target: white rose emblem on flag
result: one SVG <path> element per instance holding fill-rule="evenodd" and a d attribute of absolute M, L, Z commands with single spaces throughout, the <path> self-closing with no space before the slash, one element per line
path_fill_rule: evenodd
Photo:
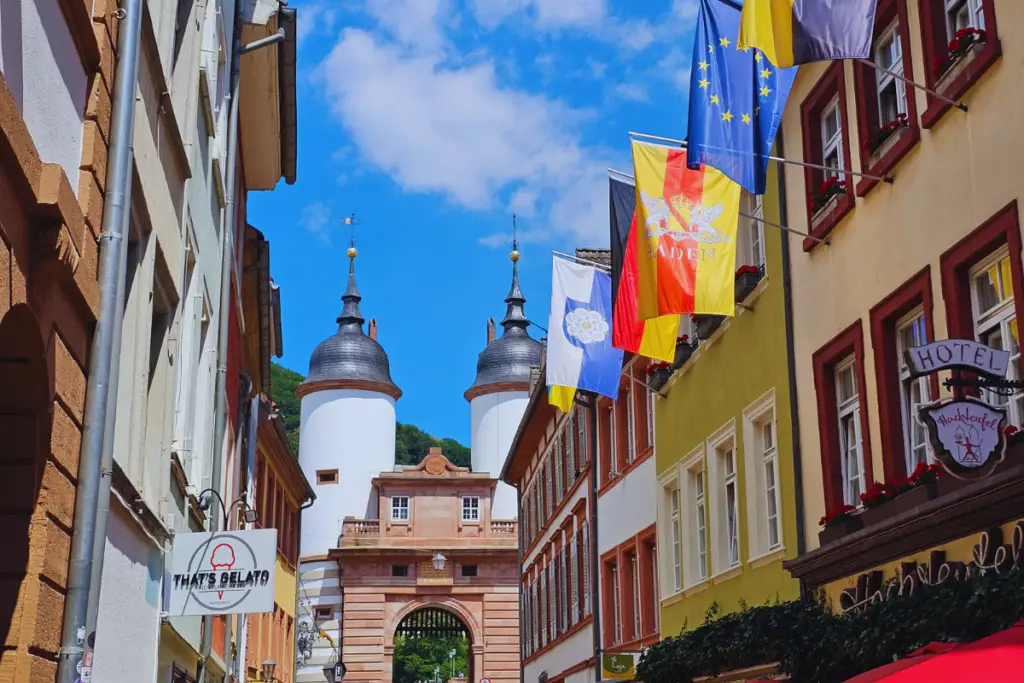
<path fill-rule="evenodd" d="M 580 307 L 567 312 L 565 319 L 565 331 L 569 337 L 583 344 L 602 343 L 607 337 L 610 329 L 609 325 L 600 312 L 595 310 Z"/>

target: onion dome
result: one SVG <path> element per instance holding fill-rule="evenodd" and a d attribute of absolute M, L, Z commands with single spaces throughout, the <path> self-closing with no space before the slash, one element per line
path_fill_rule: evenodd
<path fill-rule="evenodd" d="M 342 299 L 344 308 L 336 320 L 339 325 L 337 332 L 320 343 L 311 354 L 308 375 L 303 385 L 324 382 L 350 384 L 354 387 L 384 392 L 397 398 L 402 394 L 391 378 L 388 357 L 381 345 L 375 340 L 375 335 L 367 336 L 362 329 L 364 321 L 359 306 L 361 299 L 355 279 L 355 259 L 358 254 L 353 241 L 347 253 L 350 260 L 348 284 Z M 315 389 L 308 387 L 306 393 Z"/>
<path fill-rule="evenodd" d="M 490 338 L 485 349 L 479 354 L 475 381 L 466 394 L 467 400 L 483 394 L 506 390 L 528 390 L 531 368 L 540 365 L 542 344 L 528 335 L 527 329 L 530 324 L 524 313 L 525 298 L 520 289 L 517 266 L 520 256 L 515 241 L 510 257 L 513 264 L 512 285 L 505 302 L 507 306 L 506 315 L 500 323 L 504 330 L 499 338 Z"/>

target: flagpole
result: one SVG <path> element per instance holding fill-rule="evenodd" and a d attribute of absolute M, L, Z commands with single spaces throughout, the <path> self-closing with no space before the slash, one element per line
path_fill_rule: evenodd
<path fill-rule="evenodd" d="M 801 236 L 823 244 L 830 245 L 828 238 L 820 238 L 808 233 L 793 229 L 778 223 L 766 220 L 760 217 L 756 216 L 740 211 L 739 215 L 749 219 L 755 220 L 763 224 L 771 226 L 787 232 Z M 635 181 L 634 176 L 625 173 L 608 167 L 608 171 L 630 179 Z"/>
<path fill-rule="evenodd" d="M 572 255 L 557 251 L 552 250 L 551 254 L 558 256 L 574 260 L 574 261 L 592 266 L 610 272 L 611 268 L 607 265 L 577 257 Z"/>
<path fill-rule="evenodd" d="M 861 58 L 856 60 L 871 67 L 880 72 L 890 76 L 906 84 L 923 91 L 931 95 L 956 107 L 964 112 L 968 111 L 967 105 L 949 98 L 934 90 L 909 79 L 898 73 L 894 72 L 866 59 Z"/>
<path fill-rule="evenodd" d="M 892 184 L 895 179 L 890 176 L 878 176 L 806 162 L 787 159 L 769 155 L 762 157 L 777 162 L 840 174 L 849 175 Z M 629 131 L 628 136 L 676 144 L 684 148 L 688 147 L 686 141 L 659 136 L 640 133 Z M 743 154 L 742 152 L 721 148 L 714 148 L 737 154 Z"/>

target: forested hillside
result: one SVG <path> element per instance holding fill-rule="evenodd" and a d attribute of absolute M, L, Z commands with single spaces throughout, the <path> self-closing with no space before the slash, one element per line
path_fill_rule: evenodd
<path fill-rule="evenodd" d="M 413 425 L 398 424 L 396 436 L 396 463 L 404 465 L 418 464 L 428 453 L 432 446 L 441 446 L 444 454 L 456 465 L 470 467 L 470 449 L 450 438 L 438 439 L 430 435 Z M 300 374 L 275 363 L 272 366 L 272 388 L 273 400 L 277 403 L 284 418 L 287 435 L 294 452 L 298 454 L 300 415 L 300 402 L 294 395 L 294 390 L 305 378 Z"/>

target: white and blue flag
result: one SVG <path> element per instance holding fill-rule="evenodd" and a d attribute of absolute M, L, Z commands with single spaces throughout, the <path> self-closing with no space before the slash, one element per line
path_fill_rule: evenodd
<path fill-rule="evenodd" d="M 623 356 L 623 351 L 613 347 L 611 327 L 612 315 L 611 276 L 592 267 L 570 262 L 556 257 L 553 261 L 553 279 L 551 308 L 547 347 L 547 373 L 546 382 L 549 388 L 549 402 L 565 412 L 569 412 L 577 389 L 590 391 L 616 399 L 618 392 Z"/>

